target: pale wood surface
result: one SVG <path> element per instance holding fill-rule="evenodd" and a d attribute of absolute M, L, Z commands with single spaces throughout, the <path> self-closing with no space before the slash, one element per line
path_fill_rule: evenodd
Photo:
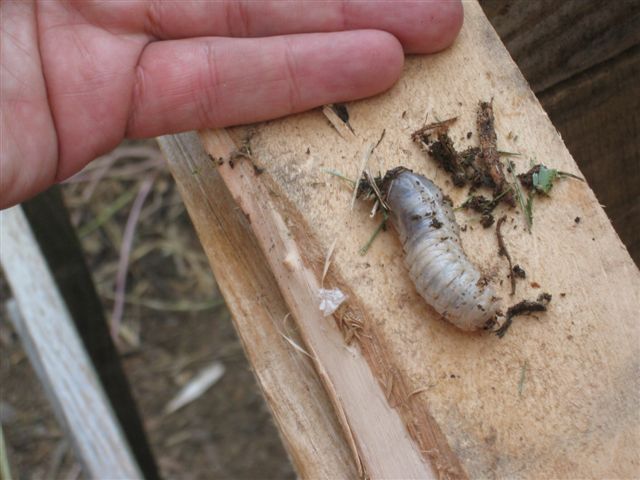
<path fill-rule="evenodd" d="M 467 334 L 444 322 L 415 292 L 402 262 L 401 247 L 393 232 L 383 234 L 364 258 L 357 253 L 377 224 L 368 218 L 369 205 L 358 204 L 353 214 L 349 210 L 351 193 L 339 179 L 328 176 L 324 169 L 336 169 L 354 179 L 364 150 L 386 129 L 386 136 L 369 162 L 374 171 L 404 165 L 429 175 L 458 204 L 466 197 L 410 142 L 410 132 L 422 125 L 426 113 L 440 119 L 459 115 L 452 135 L 459 145 L 474 127 L 477 101 L 494 98 L 499 149 L 522 153 L 515 161 L 519 172 L 527 169 L 531 159 L 572 173 L 580 173 L 551 123 L 476 4 L 465 3 L 465 25 L 454 47 L 438 55 L 408 59 L 402 80 L 386 95 L 349 105 L 355 139 L 342 139 L 318 111 L 256 126 L 251 142 L 253 161 L 267 170 L 257 177 L 247 159 L 236 159 L 235 168 L 226 163 L 218 169 L 243 210 L 268 215 L 257 203 L 265 202 L 285 224 L 276 228 L 263 218 L 248 217 L 271 267 L 292 259 L 296 270 L 298 257 L 277 256 L 295 246 L 304 269 L 320 279 L 324 257 L 333 241 L 338 240 L 325 287 L 339 286 L 350 296 L 345 307 L 337 312 L 338 321 L 356 317 L 365 334 L 356 342 L 372 371 L 425 457 L 431 458 L 439 473 L 449 473 L 449 444 L 471 478 L 566 478 L 635 477 L 640 475 L 638 397 L 640 389 L 638 304 L 640 300 L 640 275 L 587 184 L 564 180 L 554 187 L 551 198 L 535 201 L 533 234 L 525 233 L 520 213 L 507 212 L 514 229 L 505 229 L 505 240 L 515 262 L 527 270 L 528 281 L 519 283 L 517 297 L 509 299 L 505 260 L 498 257 L 494 230 L 482 230 L 473 217 L 458 211 L 458 221 L 469 226 L 462 239 L 468 254 L 492 279 L 506 303 L 536 296 L 541 291 L 528 284 L 535 281 L 554 296 L 549 312 L 536 319 L 519 319 L 503 340 L 488 334 Z M 176 177 L 217 276 L 228 260 L 244 254 L 229 250 L 230 240 L 221 241 L 221 226 L 218 200 L 223 189 L 208 189 L 214 163 L 194 161 Z M 326 396 L 289 414 L 279 402 L 308 398 L 290 381 L 280 399 L 273 398 L 274 385 L 262 385 L 294 457 L 315 443 L 328 447 L 327 438 L 337 434 L 336 420 L 323 424 L 331 417 Z M 255 311 L 239 307 L 256 296 L 242 297 L 243 288 L 235 288 L 232 281 L 263 271 L 265 258 L 254 254 L 255 244 L 248 258 L 238 259 L 223 273 L 221 287 L 230 302 L 241 335 L 254 365 L 269 349 L 247 342 L 260 340 L 243 329 L 269 327 L 271 320 L 253 317 Z M 201 136 L 213 155 L 230 150 L 224 134 L 205 132 Z M 306 416 L 305 409 L 326 412 L 295 432 L 288 417 Z M 284 354 L 291 347 L 276 341 L 278 368 L 298 370 Z M 275 237 L 274 230 L 291 234 L 289 245 L 273 251 L 267 241 Z M 430 425 L 440 426 L 444 440 L 437 434 L 423 435 Z M 308 369 L 297 376 L 318 385 Z M 313 327 L 302 318 L 295 318 L 299 329 Z M 245 128 L 231 132 L 237 140 L 247 136 Z M 291 310 L 296 310 L 291 293 L 283 292 Z M 333 446 L 348 454 L 349 446 L 342 441 Z M 228 215 L 241 216 L 230 204 L 225 204 Z M 297 467 L 308 465 L 309 457 L 298 457 Z M 327 332 L 336 328 L 331 322 L 322 324 Z M 303 335 L 310 351 L 315 341 Z M 288 281 L 275 273 L 281 287 Z"/>
<path fill-rule="evenodd" d="M 520 0 L 481 0 L 482 7 L 542 104 L 589 183 L 637 265 L 640 265 L 640 195 L 640 83 L 636 80 L 640 75 L 640 3 L 634 0 L 609 1 L 603 0 L 569 0 L 561 2 L 546 0 L 527 2 Z"/>
<path fill-rule="evenodd" d="M 20 315 L 13 315 L 14 326 L 58 416 L 89 476 L 93 478 L 136 479 L 141 475 L 118 423 L 105 396 L 89 358 L 73 326 L 73 322 L 64 304 L 20 206 L 0 212 L 0 261 L 17 303 Z"/>
<path fill-rule="evenodd" d="M 236 205 L 216 169 L 216 165 L 207 156 L 196 134 L 191 133 L 159 138 L 159 142 L 168 160 L 170 169 L 177 183 L 232 317 L 248 358 L 283 438 L 286 447 L 299 474 L 304 478 L 332 479 L 357 477 L 356 468 L 332 407 L 309 358 L 292 346 L 283 335 L 303 345 L 291 322 L 286 319 L 289 309 L 277 288 L 275 279 L 252 233 L 247 219 Z"/>
<path fill-rule="evenodd" d="M 562 135 L 564 141 L 582 170 L 637 265 L 640 265 L 640 84 L 640 44 L 613 59 L 572 78 L 558 87 L 547 90 L 538 97 Z"/>
<path fill-rule="evenodd" d="M 438 449 L 438 455 L 446 458 L 446 473 L 461 477 L 455 457 L 450 453 L 444 440 L 415 445 L 409 437 L 410 432 L 401 421 L 402 408 L 395 410 L 390 405 L 391 394 L 400 392 L 400 382 L 391 376 L 393 371 L 383 347 L 370 329 L 362 327 L 358 333 L 363 352 L 346 346 L 342 333 L 331 316 L 326 318 L 321 314 L 319 292 L 321 287 L 347 289 L 330 274 L 323 280 L 325 260 L 331 251 L 330 244 L 324 250 L 308 235 L 305 220 L 276 193 L 279 186 L 258 180 L 251 161 L 236 161 L 233 166 L 229 165 L 218 170 L 230 192 L 250 222 L 262 251 L 268 252 L 266 259 L 294 319 L 319 376 L 327 391 L 354 457 L 360 476 L 375 478 L 434 478 L 430 463 L 418 450 Z M 229 158 L 235 149 L 234 143 L 224 130 L 201 133 L 205 148 L 216 158 Z M 361 324 L 362 319 L 356 299 L 352 297 L 347 308 L 340 311 L 344 314 L 350 312 L 350 318 Z M 425 418 L 423 430 L 434 438 L 443 437 L 431 420 Z M 367 350 L 375 350 L 376 357 L 372 357 Z M 418 412 L 413 412 L 414 421 L 418 421 Z M 405 401 L 407 391 L 399 401 Z M 372 358 L 377 358 L 378 362 L 371 363 Z"/>

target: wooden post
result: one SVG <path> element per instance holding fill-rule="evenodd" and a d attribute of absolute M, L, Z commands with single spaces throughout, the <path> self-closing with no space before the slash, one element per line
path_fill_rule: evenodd
<path fill-rule="evenodd" d="M 0 260 L 18 305 L 20 314 L 13 317 L 19 320 L 14 324 L 31 362 L 47 392 L 50 400 L 61 423 L 67 430 L 80 460 L 84 465 L 89 476 L 93 478 L 109 478 L 136 479 L 142 476 L 107 400 L 88 356 L 75 329 L 71 318 L 36 242 L 21 207 L 17 206 L 0 212 L 0 231 L 1 237 Z"/>
<path fill-rule="evenodd" d="M 91 361 L 99 380 L 139 467 L 146 480 L 158 479 L 159 475 L 144 429 L 139 413 L 117 351 L 110 334 L 102 305 L 95 288 L 91 274 L 86 264 L 82 247 L 72 224 L 59 187 L 55 186 L 22 204 L 22 208 L 56 285 L 74 323 L 75 328 Z"/>

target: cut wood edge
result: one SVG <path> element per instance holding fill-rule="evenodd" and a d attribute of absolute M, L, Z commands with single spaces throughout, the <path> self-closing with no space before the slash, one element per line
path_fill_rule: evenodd
<path fill-rule="evenodd" d="M 326 393 L 308 357 L 287 342 L 303 343 L 295 331 L 287 331 L 286 322 L 289 310 L 278 289 L 274 287 L 276 281 L 253 235 L 247 219 L 235 204 L 216 168 L 217 163 L 212 155 L 206 153 L 196 133 L 192 132 L 157 138 L 165 155 L 229 310 L 245 352 L 277 425 L 285 446 L 300 477 L 329 479 L 357 477 L 357 471 L 337 418 Z"/>

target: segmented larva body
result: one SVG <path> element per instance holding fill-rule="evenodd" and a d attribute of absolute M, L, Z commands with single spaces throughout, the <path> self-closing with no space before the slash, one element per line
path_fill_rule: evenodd
<path fill-rule="evenodd" d="M 492 324 L 500 305 L 494 291 L 486 282 L 479 271 L 466 257 L 460 241 L 459 231 L 450 202 L 444 200 L 442 192 L 435 184 L 423 176 L 407 170 L 401 170 L 388 185 L 386 201 L 391 214 L 390 218 L 401 239 L 405 253 L 405 263 L 418 292 L 434 309 L 452 323 L 464 330 L 475 330 Z"/>

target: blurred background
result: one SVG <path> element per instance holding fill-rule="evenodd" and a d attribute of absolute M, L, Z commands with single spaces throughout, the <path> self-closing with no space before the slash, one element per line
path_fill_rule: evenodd
<path fill-rule="evenodd" d="M 124 309 L 115 313 L 121 324 L 118 349 L 141 413 L 156 460 L 165 478 L 195 479 L 216 478 L 295 478 L 294 474 L 268 410 L 255 381 L 190 221 L 156 144 L 152 141 L 126 142 L 60 186 L 107 316 L 112 316 L 119 288 Z M 556 126 L 637 264 L 640 258 L 640 136 L 638 131 L 640 98 L 640 2 L 620 0 L 615 2 L 572 0 L 564 1 L 482 0 L 482 6 Z M 12 297 L 4 278 L 0 275 L 0 293 L 4 303 L 0 311 L 0 418 L 6 441 L 6 453 L 15 479 L 84 478 L 81 468 L 54 417 L 46 397 L 9 322 L 5 299 Z M 212 365 L 223 365 L 224 375 L 205 384 L 192 401 L 173 413 L 166 407 L 184 386 L 192 383 Z M 118 278 L 118 266 L 124 251 L 129 257 L 126 279 Z M 131 209 L 137 197 L 143 200 L 141 210 Z M 124 234 L 128 222 L 134 230 L 130 240 Z"/>

